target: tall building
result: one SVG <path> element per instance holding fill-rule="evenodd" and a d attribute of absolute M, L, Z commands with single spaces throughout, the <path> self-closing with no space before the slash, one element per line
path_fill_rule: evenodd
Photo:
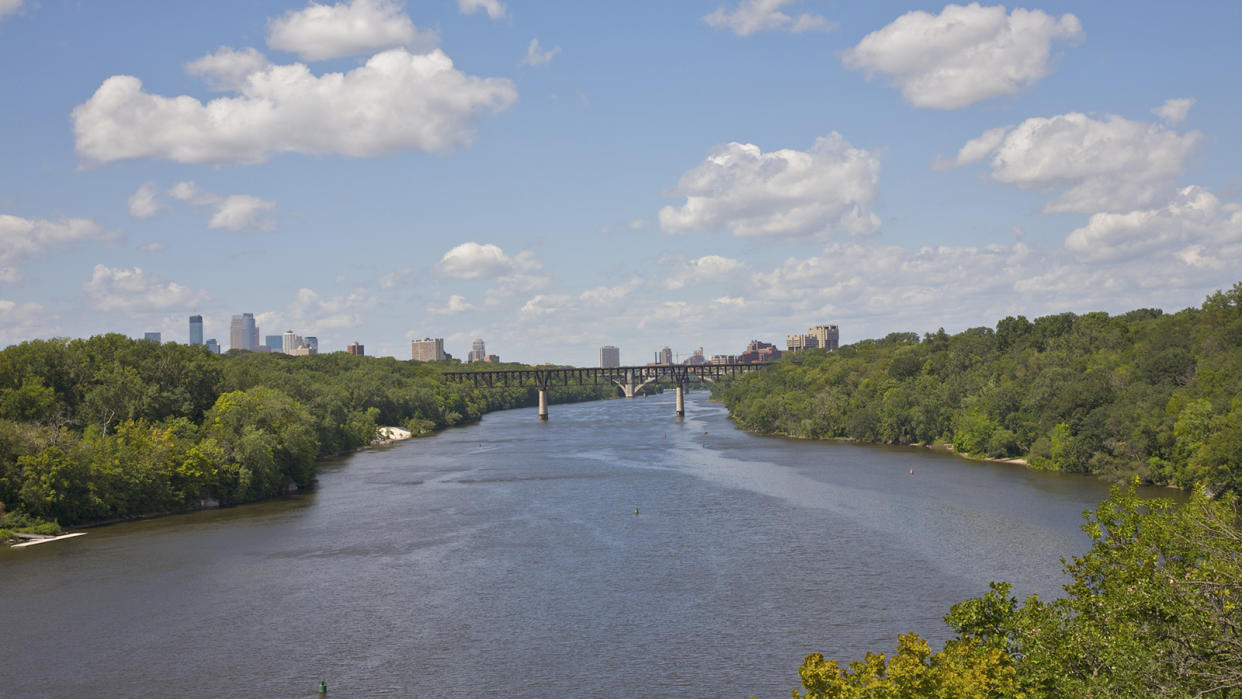
<path fill-rule="evenodd" d="M 303 345 L 308 349 L 308 354 L 313 355 L 318 354 L 319 344 L 316 336 L 306 336 L 303 340 Z"/>
<path fill-rule="evenodd" d="M 445 359 L 446 357 L 443 347 L 444 342 L 443 338 L 424 338 L 421 340 L 416 340 L 412 341 L 412 360 L 417 361 L 440 361 Z"/>
<path fill-rule="evenodd" d="M 297 335 L 291 330 L 287 330 L 282 336 L 282 346 L 281 351 L 290 355 L 303 344 L 303 338 Z"/>
<path fill-rule="evenodd" d="M 360 344 L 355 341 L 347 346 L 347 353 L 356 356 L 365 356 L 364 345 Z"/>
<path fill-rule="evenodd" d="M 487 357 L 484 340 L 481 338 L 476 338 L 472 344 L 472 348 L 468 354 L 467 363 L 469 363 L 485 361 Z"/>
<path fill-rule="evenodd" d="M 599 351 L 600 355 L 600 368 L 620 367 L 620 351 L 618 347 L 609 345 L 601 347 Z"/>
<path fill-rule="evenodd" d="M 255 319 L 253 313 L 244 313 L 240 315 L 232 315 L 230 327 L 230 349 L 238 349 L 252 351 L 258 343 L 258 329 L 255 323 Z"/>
<path fill-rule="evenodd" d="M 189 318 L 189 345 L 201 345 L 204 343 L 203 332 L 203 323 L 201 315 L 191 315 Z"/>
<path fill-rule="evenodd" d="M 655 363 L 662 365 L 671 365 L 673 362 L 673 354 L 671 348 L 666 346 L 655 354 Z"/>
<path fill-rule="evenodd" d="M 682 361 L 684 365 L 704 365 L 709 363 L 709 362 L 705 355 L 702 346 L 693 352 L 691 356 Z"/>
<path fill-rule="evenodd" d="M 266 335 L 264 338 L 264 345 L 273 353 L 280 353 L 284 352 L 282 335 Z"/>
<path fill-rule="evenodd" d="M 809 329 L 806 334 L 790 335 L 786 337 L 787 347 L 791 351 L 796 350 L 820 348 L 828 350 L 836 350 L 839 345 L 839 330 L 837 325 L 818 325 Z"/>
<path fill-rule="evenodd" d="M 145 340 L 154 342 L 158 344 L 161 343 L 161 332 L 144 332 L 144 338 Z"/>
<path fill-rule="evenodd" d="M 220 354 L 221 350 L 219 344 L 215 338 L 211 338 L 206 340 L 204 344 L 208 351 L 214 354 Z"/>

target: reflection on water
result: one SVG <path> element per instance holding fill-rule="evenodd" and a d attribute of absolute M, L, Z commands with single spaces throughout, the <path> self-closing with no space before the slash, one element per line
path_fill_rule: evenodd
<path fill-rule="evenodd" d="M 126 695 L 314 696 L 321 677 L 336 695 L 442 696 L 459 693 L 517 696 L 788 696 L 802 656 L 815 651 L 845 659 L 894 646 L 897 633 L 914 631 L 943 642 L 947 633 L 940 619 L 954 601 L 983 593 L 990 579 L 1009 579 L 1018 594 L 1056 595 L 1062 582 L 1059 559 L 1085 550 L 1080 516 L 1107 493 L 1099 481 L 960 459 L 939 452 L 761 438 L 732 429 L 724 409 L 692 393 L 684 422 L 673 420 L 672 396 L 553 407 L 551 422 L 540 424 L 531 409 L 487 415 L 483 423 L 323 465 L 318 491 L 269 503 L 100 528 L 74 540 L 0 553 L 0 657 L 7 671 L 0 694 L 26 696 Z"/>

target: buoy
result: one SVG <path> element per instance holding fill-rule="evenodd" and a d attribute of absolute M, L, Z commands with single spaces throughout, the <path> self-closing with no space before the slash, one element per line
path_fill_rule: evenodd
<path fill-rule="evenodd" d="M 326 681 L 321 680 L 319 684 L 319 694 L 327 694 L 327 686 Z"/>
<path fill-rule="evenodd" d="M 635 508 L 634 513 L 634 515 L 638 515 L 639 513 L 639 508 Z"/>
<path fill-rule="evenodd" d="M 909 475 L 913 475 L 914 474 L 914 470 L 911 468 L 909 471 Z"/>

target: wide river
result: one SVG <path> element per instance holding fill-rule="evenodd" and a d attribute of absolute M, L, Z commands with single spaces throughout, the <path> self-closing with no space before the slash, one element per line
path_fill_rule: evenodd
<path fill-rule="evenodd" d="M 1060 559 L 1086 550 L 1080 514 L 1106 496 L 1107 486 L 1095 480 L 963 459 L 934 451 L 767 439 L 733 429 L 724 407 L 690 393 L 684 422 L 673 418 L 672 396 L 551 406 L 551 422 L 540 424 L 532 408 L 486 415 L 482 423 L 324 464 L 316 492 L 267 503 L 97 528 L 82 537 L 21 549 L 0 549 L 0 696 L 315 696 L 321 678 L 333 696 L 678 697 L 788 697 L 808 652 L 851 661 L 869 650 L 891 653 L 899 633 L 916 631 L 939 645 L 950 634 L 940 619 L 954 602 L 984 593 L 990 580 L 1011 580 L 1018 595 L 1057 596 L 1064 581 Z"/>

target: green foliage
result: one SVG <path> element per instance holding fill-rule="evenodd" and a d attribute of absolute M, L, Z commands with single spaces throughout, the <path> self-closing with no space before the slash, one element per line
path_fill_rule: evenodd
<path fill-rule="evenodd" d="M 865 340 L 832 352 L 809 350 L 789 354 L 784 361 L 714 390 L 740 426 L 761 432 L 819 439 L 846 439 L 899 444 L 951 443 L 959 453 L 984 457 L 1025 457 L 1034 468 L 1096 474 L 1119 483 L 1138 476 L 1140 480 L 1188 488 L 1202 481 L 1213 493 L 1242 489 L 1242 286 L 1241 282 L 1228 291 L 1210 295 L 1201 308 L 1167 315 L 1156 309 L 1141 309 L 1120 315 L 1063 313 L 1029 320 L 1022 316 L 1004 318 L 994 328 L 973 328 L 950 336 L 942 329 L 919 338 L 912 333 L 893 333 L 880 340 Z"/>
<path fill-rule="evenodd" d="M 314 486 L 316 458 L 345 452 L 371 443 L 380 425 L 407 425 L 421 436 L 446 427 L 478 421 L 487 411 L 535 405 L 537 395 L 529 386 L 482 390 L 442 381 L 441 371 L 463 367 L 449 363 L 429 364 L 337 354 L 304 357 L 238 352 L 218 357 L 199 347 L 130 340 L 117 334 L 78 340 L 32 341 L 0 350 L 0 513 L 58 520 L 70 524 L 173 512 L 197 507 L 209 499 L 226 504 L 251 501 Z M 615 386 L 560 386 L 549 391 L 553 403 L 615 396 Z M 520 365 L 475 365 L 466 369 L 525 368 Z"/>
<path fill-rule="evenodd" d="M 884 657 L 868 653 L 864 661 L 851 664 L 848 672 L 819 656 L 809 656 L 799 673 L 811 697 L 897 696 L 1168 697 L 1242 697 L 1242 513 L 1233 494 L 1211 500 L 1199 492 L 1185 504 L 1137 498 L 1133 490 L 1115 488 L 1094 513 L 1086 512 L 1083 529 L 1093 542 L 1090 552 L 1065 564 L 1070 580 L 1063 598 L 1046 602 L 1033 595 L 1019 605 L 1006 583 L 993 583 L 987 595 L 955 604 L 944 620 L 960 636 L 935 655 L 910 636 L 901 636 L 896 657 L 885 666 Z M 948 656 L 958 656 L 953 668 L 977 672 L 973 691 L 963 684 L 947 694 L 936 685 L 922 684 Z M 902 656 L 909 656 L 900 673 L 894 667 Z"/>

